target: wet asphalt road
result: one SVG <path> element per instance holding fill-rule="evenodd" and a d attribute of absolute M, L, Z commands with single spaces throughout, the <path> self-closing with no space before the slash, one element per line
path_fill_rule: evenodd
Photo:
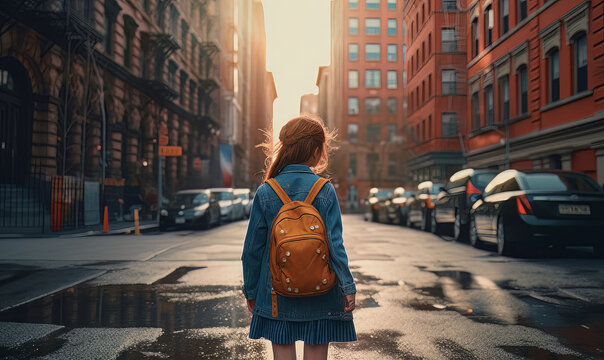
<path fill-rule="evenodd" d="M 206 231 L 175 231 L 142 235 L 61 239 L 0 240 L 0 310 L 0 359 L 271 359 L 268 342 L 246 339 L 250 318 L 240 291 L 241 279 L 240 253 L 247 222 L 242 221 Z M 359 342 L 346 344 L 332 344 L 329 359 L 604 359 L 604 260 L 594 258 L 589 249 L 571 249 L 562 254 L 548 253 L 525 258 L 507 258 L 496 255 L 493 249 L 477 249 L 413 229 L 365 222 L 358 215 L 346 215 L 344 219 L 345 244 L 358 289 L 355 319 Z"/>

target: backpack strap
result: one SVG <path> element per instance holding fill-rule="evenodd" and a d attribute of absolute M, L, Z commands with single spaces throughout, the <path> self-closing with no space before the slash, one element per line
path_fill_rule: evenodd
<path fill-rule="evenodd" d="M 281 186 L 280 185 L 274 178 L 269 178 L 266 182 L 275 192 L 284 204 L 291 202 L 290 198 L 288 196 Z"/>
<path fill-rule="evenodd" d="M 319 177 L 319 178 L 314 184 L 308 194 L 304 202 L 312 205 L 313 201 L 325 184 L 329 182 L 329 180 L 325 178 Z"/>

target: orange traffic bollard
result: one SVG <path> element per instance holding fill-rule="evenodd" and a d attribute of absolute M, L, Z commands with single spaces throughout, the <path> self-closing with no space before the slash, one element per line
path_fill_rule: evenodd
<path fill-rule="evenodd" d="M 138 209 L 134 209 L 134 219 L 135 231 L 135 235 L 140 235 L 139 220 L 139 211 Z"/>
<path fill-rule="evenodd" d="M 108 206 L 104 206 L 104 213 L 103 228 L 103 232 L 106 233 L 109 231 L 108 220 Z"/>

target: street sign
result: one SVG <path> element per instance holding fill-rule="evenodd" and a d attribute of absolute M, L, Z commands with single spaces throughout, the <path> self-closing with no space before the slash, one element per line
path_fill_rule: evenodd
<path fill-rule="evenodd" d="M 160 146 L 164 146 L 168 145 L 169 141 L 169 137 L 166 135 L 160 135 L 160 137 L 159 142 Z"/>
<path fill-rule="evenodd" d="M 180 146 L 160 146 L 159 152 L 159 156 L 182 156 L 182 147 Z"/>

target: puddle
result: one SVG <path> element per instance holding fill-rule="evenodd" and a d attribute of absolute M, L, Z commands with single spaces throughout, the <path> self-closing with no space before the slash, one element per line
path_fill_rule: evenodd
<path fill-rule="evenodd" d="M 5 359 L 36 359 L 47 355 L 57 350 L 66 344 L 67 340 L 58 336 L 68 331 L 65 329 L 61 329 L 51 334 L 36 340 L 27 342 L 15 348 L 11 349 L 0 347 L 0 358 Z"/>
<path fill-rule="evenodd" d="M 73 287 L 0 313 L 0 321 L 55 324 L 71 328 L 82 327 L 153 327 L 173 330 L 214 327 L 247 327 L 251 319 L 242 296 L 238 287 L 213 286 L 187 287 L 154 284 L 152 285 L 135 285 L 83 286 Z"/>
<path fill-rule="evenodd" d="M 473 282 L 473 277 L 471 273 L 463 271 L 450 271 L 430 271 L 439 277 L 444 277 L 449 278 L 455 281 L 460 285 L 463 290 L 471 289 Z"/>
<path fill-rule="evenodd" d="M 116 360 L 145 360 L 168 359 L 196 360 L 201 359 L 227 359 L 250 360 L 267 358 L 266 348 L 262 342 L 247 340 L 247 331 L 217 332 L 219 333 L 201 330 L 191 330 L 172 332 L 166 332 L 153 343 L 140 345 L 134 349 L 126 350 Z"/>
<path fill-rule="evenodd" d="M 457 343 L 449 339 L 443 339 L 438 339 L 434 342 L 437 349 L 444 355 L 446 359 L 451 360 L 473 360 L 477 358 L 472 352 L 466 349 Z"/>
<path fill-rule="evenodd" d="M 399 348 L 396 339 L 404 335 L 398 331 L 388 330 L 381 330 L 369 333 L 361 333 L 357 334 L 358 341 L 350 343 L 333 343 L 331 346 L 348 350 L 368 352 L 366 351 L 376 352 L 395 359 L 416 360 L 421 360 L 423 359 Z"/>
<path fill-rule="evenodd" d="M 502 346 L 501 348 L 506 351 L 514 355 L 521 356 L 528 359 L 543 360 L 577 360 L 584 359 L 583 357 L 579 357 L 572 355 L 557 354 L 537 347 L 525 346 L 527 347 L 517 346 Z"/>

